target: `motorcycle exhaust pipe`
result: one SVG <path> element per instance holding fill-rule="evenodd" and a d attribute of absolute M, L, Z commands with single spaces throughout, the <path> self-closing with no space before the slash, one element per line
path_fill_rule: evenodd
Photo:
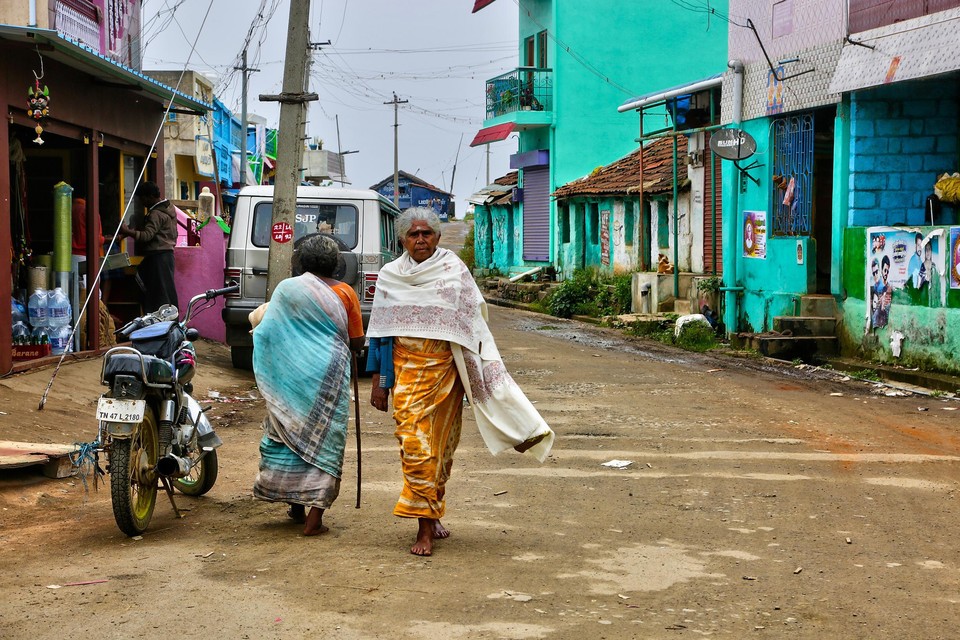
<path fill-rule="evenodd" d="M 191 468 L 190 461 L 172 454 L 169 454 L 158 460 L 156 468 L 158 474 L 168 477 L 183 477 L 189 475 Z"/>

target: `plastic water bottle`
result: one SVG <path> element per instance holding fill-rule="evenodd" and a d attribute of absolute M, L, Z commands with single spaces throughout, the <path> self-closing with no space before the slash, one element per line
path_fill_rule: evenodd
<path fill-rule="evenodd" d="M 58 287 L 48 293 L 47 310 L 47 324 L 51 327 L 57 327 L 71 325 L 72 313 L 69 298 L 62 288 Z"/>
<path fill-rule="evenodd" d="M 29 343 L 31 336 L 30 328 L 22 321 L 15 321 L 12 327 L 12 340 L 14 345 L 21 345 Z"/>
<path fill-rule="evenodd" d="M 47 308 L 48 296 L 46 290 L 38 288 L 34 292 L 30 297 L 28 301 L 28 315 L 31 328 L 43 327 L 47 325 Z"/>
<path fill-rule="evenodd" d="M 50 329 L 44 325 L 35 326 L 31 335 L 31 342 L 36 345 L 47 344 L 49 341 L 49 333 Z"/>
<path fill-rule="evenodd" d="M 49 328 L 49 340 L 51 347 L 51 353 L 54 355 L 59 355 L 72 350 L 71 338 L 71 328 L 68 324 Z"/>
<path fill-rule="evenodd" d="M 17 298 L 11 297 L 11 310 L 12 324 L 19 322 L 26 322 L 28 320 L 25 307 Z"/>

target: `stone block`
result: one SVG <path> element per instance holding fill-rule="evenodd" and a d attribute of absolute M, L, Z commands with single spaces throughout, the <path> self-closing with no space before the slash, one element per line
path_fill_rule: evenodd
<path fill-rule="evenodd" d="M 937 138 L 936 147 L 937 152 L 943 154 L 948 154 L 955 157 L 960 149 L 960 145 L 958 145 L 958 140 L 956 136 L 951 135 L 949 136 L 940 136 Z"/>
<path fill-rule="evenodd" d="M 888 175 L 881 173 L 873 173 L 859 172 L 850 175 L 850 189 L 857 191 L 878 191 L 888 188 Z"/>
<path fill-rule="evenodd" d="M 923 169 L 939 175 L 945 172 L 953 172 L 957 170 L 956 158 L 948 155 L 935 154 L 923 157 Z"/>
<path fill-rule="evenodd" d="M 886 217 L 878 210 L 871 208 L 851 208 L 849 214 L 850 226 L 878 226 L 886 224 Z"/>
<path fill-rule="evenodd" d="M 876 123 L 876 134 L 879 136 L 885 136 L 896 137 L 908 135 L 910 132 L 910 120 L 895 118 L 880 119 Z"/>
<path fill-rule="evenodd" d="M 856 172 L 870 172 L 875 170 L 875 156 L 851 154 L 849 162 L 849 169 L 851 173 Z"/>
<path fill-rule="evenodd" d="M 875 128 L 874 123 L 872 120 L 864 118 L 854 118 L 851 125 L 851 137 L 871 137 L 875 135 Z"/>
<path fill-rule="evenodd" d="M 879 155 L 887 153 L 888 149 L 888 138 L 880 137 L 858 137 L 853 140 L 851 153 L 861 155 Z"/>
<path fill-rule="evenodd" d="M 936 174 L 929 172 L 917 172 L 913 173 L 896 174 L 898 179 L 902 184 L 898 188 L 908 191 L 928 193 L 932 192 L 933 186 L 936 179 Z"/>
<path fill-rule="evenodd" d="M 890 190 L 879 193 L 879 205 L 881 209 L 889 210 L 894 209 L 911 207 L 914 203 L 914 193 L 905 191 L 888 191 Z"/>
<path fill-rule="evenodd" d="M 902 189 L 902 178 L 903 174 L 897 173 L 893 173 L 891 174 L 882 174 L 887 176 L 887 188 L 892 189 Z"/>
<path fill-rule="evenodd" d="M 925 120 L 925 133 L 932 135 L 956 135 L 958 127 L 956 118 L 940 117 L 935 118 L 929 118 Z"/>
<path fill-rule="evenodd" d="M 925 118 L 938 116 L 939 106 L 937 100 L 927 100 L 913 99 L 906 101 L 903 105 L 903 115 L 910 117 L 916 117 Z"/>
<path fill-rule="evenodd" d="M 874 192 L 868 191 L 858 191 L 851 193 L 852 207 L 859 209 L 869 209 L 877 206 L 877 196 Z"/>
<path fill-rule="evenodd" d="M 909 137 L 901 140 L 901 149 L 903 153 L 916 154 L 927 154 L 935 152 L 937 138 L 933 136 L 921 136 L 917 137 Z"/>
<path fill-rule="evenodd" d="M 874 167 L 874 171 L 885 172 L 914 172 L 924 170 L 924 158 L 920 156 L 896 155 L 888 155 L 875 158 Z"/>

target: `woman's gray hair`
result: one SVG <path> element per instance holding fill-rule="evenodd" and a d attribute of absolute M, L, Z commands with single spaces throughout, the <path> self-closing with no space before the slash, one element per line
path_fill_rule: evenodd
<path fill-rule="evenodd" d="M 340 249 L 335 239 L 328 235 L 318 234 L 304 238 L 294 253 L 294 262 L 302 272 L 308 272 L 321 277 L 332 277 L 337 268 L 340 254 Z"/>
<path fill-rule="evenodd" d="M 405 210 L 395 221 L 395 228 L 398 238 L 402 241 L 410 230 L 414 221 L 425 221 L 428 225 L 438 236 L 441 235 L 441 222 L 435 211 L 431 208 L 425 207 L 413 207 Z"/>

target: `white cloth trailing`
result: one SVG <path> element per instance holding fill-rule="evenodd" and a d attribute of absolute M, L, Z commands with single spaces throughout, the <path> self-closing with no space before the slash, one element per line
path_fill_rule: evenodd
<path fill-rule="evenodd" d="M 368 337 L 387 337 L 402 336 L 446 340 L 450 342 L 459 374 L 485 444 L 494 455 L 541 436 L 541 440 L 528 450 L 541 462 L 547 457 L 556 436 L 506 370 L 487 324 L 487 305 L 465 264 L 451 251 L 439 247 L 428 260 L 417 263 L 406 253 L 380 270 L 375 298 L 367 332 Z"/>

